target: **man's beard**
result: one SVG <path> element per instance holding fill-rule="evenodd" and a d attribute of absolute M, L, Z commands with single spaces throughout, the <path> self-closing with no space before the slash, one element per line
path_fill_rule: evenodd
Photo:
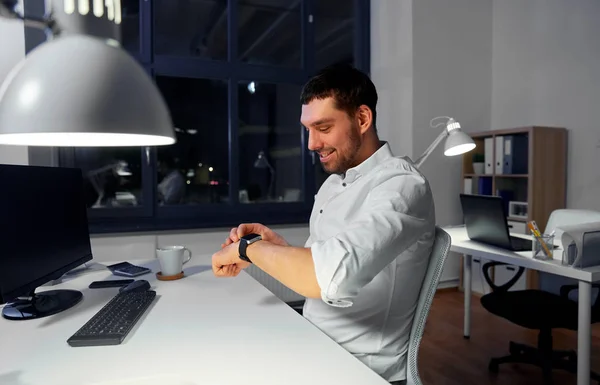
<path fill-rule="evenodd" d="M 357 126 L 354 123 L 348 137 L 348 146 L 342 149 L 342 151 L 336 149 L 338 158 L 338 162 L 331 170 L 322 164 L 324 170 L 330 174 L 344 174 L 349 169 L 357 165 L 355 161 L 362 143 L 360 134 Z"/>

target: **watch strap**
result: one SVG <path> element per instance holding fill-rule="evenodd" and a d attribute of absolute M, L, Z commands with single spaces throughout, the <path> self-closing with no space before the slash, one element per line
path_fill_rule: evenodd
<path fill-rule="evenodd" d="M 239 248 L 239 257 L 243 260 L 252 263 L 252 262 L 248 257 L 246 251 L 247 251 L 247 247 L 253 243 L 262 239 L 262 237 L 258 234 L 253 234 L 248 234 L 244 236 L 240 239 Z"/>

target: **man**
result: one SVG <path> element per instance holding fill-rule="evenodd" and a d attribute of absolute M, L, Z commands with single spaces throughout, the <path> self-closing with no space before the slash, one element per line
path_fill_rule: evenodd
<path fill-rule="evenodd" d="M 165 205 L 180 204 L 185 196 L 186 183 L 181 173 L 176 169 L 175 162 L 171 157 L 167 157 L 159 161 L 158 171 L 159 175 L 162 179 L 157 187 L 158 201 L 160 205 Z"/>
<path fill-rule="evenodd" d="M 309 135 L 309 149 L 319 155 L 322 166 L 330 174 L 316 196 L 310 220 L 310 236 L 304 247 L 291 247 L 280 235 L 260 224 L 244 224 L 232 229 L 221 250 L 212 256 L 213 271 L 218 276 L 233 276 L 252 263 L 291 289 L 307 298 L 303 312 L 306 318 L 377 373 L 392 383 L 403 383 L 406 378 L 406 359 L 410 328 L 434 239 L 435 217 L 432 194 L 428 183 L 408 158 L 393 157 L 388 144 L 379 140 L 375 126 L 377 95 L 375 87 L 368 76 L 350 67 L 332 67 L 324 70 L 306 84 L 301 94 L 302 108 L 301 121 Z"/>

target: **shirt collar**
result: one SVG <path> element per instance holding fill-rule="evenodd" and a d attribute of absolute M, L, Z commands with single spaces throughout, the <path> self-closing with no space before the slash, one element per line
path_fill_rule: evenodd
<path fill-rule="evenodd" d="M 381 141 L 380 143 L 381 145 L 379 149 L 368 158 L 358 165 L 354 167 L 347 170 L 345 174 L 341 177 L 345 182 L 350 183 L 357 179 L 360 176 L 367 174 L 380 164 L 386 160 L 393 157 L 393 154 L 387 141 Z"/>

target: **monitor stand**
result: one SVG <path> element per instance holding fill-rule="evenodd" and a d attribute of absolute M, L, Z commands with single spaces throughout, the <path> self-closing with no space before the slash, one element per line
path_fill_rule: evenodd
<path fill-rule="evenodd" d="M 66 276 L 77 276 L 85 273 L 89 273 L 97 271 L 102 271 L 102 270 L 106 271 L 108 270 L 106 266 L 99 263 L 93 262 L 86 262 L 81 266 L 73 269 L 64 274 Z"/>
<path fill-rule="evenodd" d="M 62 289 L 64 290 L 56 290 L 46 291 L 32 294 L 28 299 L 17 299 L 5 305 L 2 312 L 3 317 L 10 320 L 23 320 L 40 318 L 52 315 L 68 309 L 77 304 L 82 299 L 83 295 L 80 291 Z"/>

